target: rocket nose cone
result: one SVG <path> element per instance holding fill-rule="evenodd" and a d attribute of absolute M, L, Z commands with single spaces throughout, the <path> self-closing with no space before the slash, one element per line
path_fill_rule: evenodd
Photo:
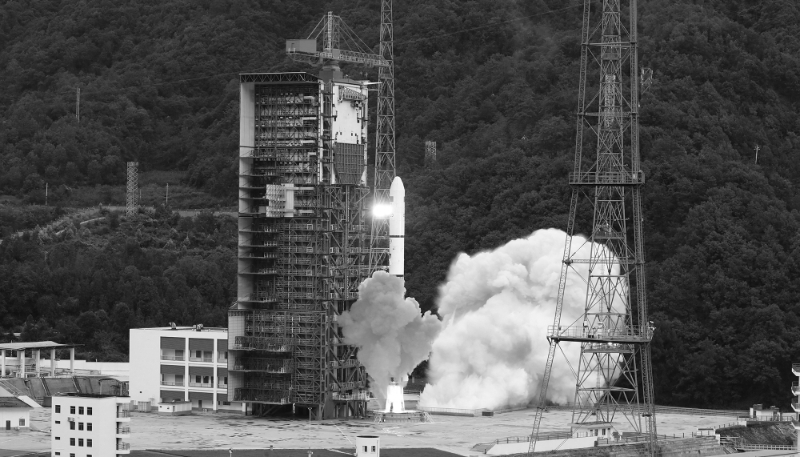
<path fill-rule="evenodd" d="M 396 176 L 393 180 L 390 187 L 389 196 L 405 196 L 405 190 L 401 178 Z"/>

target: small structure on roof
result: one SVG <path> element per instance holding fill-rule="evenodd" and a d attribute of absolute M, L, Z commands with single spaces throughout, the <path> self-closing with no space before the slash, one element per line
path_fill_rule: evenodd
<path fill-rule="evenodd" d="M 81 345 L 56 343 L 51 341 L 43 341 L 39 342 L 0 343 L 0 378 L 9 376 L 23 378 L 40 376 L 44 374 L 51 376 L 55 376 L 56 350 L 68 349 L 70 354 L 70 375 L 74 375 L 75 348 Z M 50 369 L 46 371 L 41 371 L 42 350 L 50 352 Z M 29 350 L 32 357 L 26 357 Z"/>

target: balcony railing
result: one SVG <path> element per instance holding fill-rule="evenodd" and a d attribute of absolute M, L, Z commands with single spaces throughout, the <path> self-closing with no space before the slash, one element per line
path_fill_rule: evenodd
<path fill-rule="evenodd" d="M 211 357 L 191 357 L 188 359 L 192 362 L 204 362 L 209 363 L 213 362 L 213 358 Z"/>
<path fill-rule="evenodd" d="M 226 383 L 218 383 L 217 388 L 223 389 L 227 389 L 228 384 Z"/>
<path fill-rule="evenodd" d="M 183 361 L 185 360 L 184 356 L 168 355 L 161 355 L 161 360 Z"/>
<path fill-rule="evenodd" d="M 130 450 L 130 443 L 124 442 L 118 442 L 117 445 L 117 450 Z"/>
<path fill-rule="evenodd" d="M 189 388 L 190 387 L 211 388 L 214 385 L 211 383 L 204 383 L 190 382 L 189 384 Z"/>
<path fill-rule="evenodd" d="M 116 433 L 117 434 L 130 434 L 130 427 L 118 427 Z"/>
<path fill-rule="evenodd" d="M 226 358 L 218 358 L 217 361 L 217 363 L 223 364 L 227 364 L 228 359 Z"/>
<path fill-rule="evenodd" d="M 792 383 L 792 391 L 793 395 L 800 395 L 800 386 L 797 381 L 796 381 Z"/>
<path fill-rule="evenodd" d="M 131 417 L 130 412 L 129 410 L 119 410 L 121 411 L 117 411 L 117 418 L 129 418 Z"/>
<path fill-rule="evenodd" d="M 160 385 L 166 386 L 183 387 L 184 385 L 184 383 L 182 382 L 168 381 L 161 381 Z"/>

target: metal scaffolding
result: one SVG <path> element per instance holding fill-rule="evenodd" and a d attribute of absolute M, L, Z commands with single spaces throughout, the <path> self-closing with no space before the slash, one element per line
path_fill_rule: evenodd
<path fill-rule="evenodd" d="M 575 159 L 569 182 L 573 190 L 554 323 L 547 329 L 550 347 L 528 454 L 534 452 L 545 403 L 556 347 L 562 342 L 578 342 L 581 346 L 572 419 L 574 425 L 612 423 L 619 413 L 636 432 L 644 433 L 649 439 L 649 455 L 656 455 L 656 429 L 650 354 L 650 343 L 654 330 L 647 317 L 642 226 L 641 189 L 645 181 L 640 166 L 638 134 L 638 100 L 637 19 L 636 0 L 603 0 L 600 23 L 590 26 L 592 12 L 590 0 L 584 0 L 582 45 Z M 562 325 L 561 314 L 568 275 L 576 274 L 575 266 L 588 269 L 587 292 L 583 315 L 575 322 Z M 593 218 L 591 227 L 579 228 L 577 233 L 589 233 L 591 244 L 588 255 L 572 244 L 577 212 L 583 201 L 589 202 Z M 594 148 L 596 155 L 585 161 L 582 153 L 584 146 Z M 599 81 L 598 86 L 587 95 L 587 81 Z M 628 27 L 621 21 L 626 14 Z"/>
<path fill-rule="evenodd" d="M 242 118 L 242 131 L 252 131 L 252 145 L 243 144 L 240 148 L 238 280 L 238 300 L 229 311 L 229 392 L 230 398 L 251 403 L 254 414 L 264 413 L 274 405 L 294 405 L 308 408 L 315 418 L 362 416 L 366 413 L 366 373 L 355 357 L 355 348 L 344 344 L 336 321 L 341 312 L 348 310 L 357 297 L 357 288 L 366 276 L 368 268 L 368 234 L 364 217 L 364 203 L 369 189 L 359 181 L 364 167 L 364 145 L 336 143 L 332 131 L 335 114 L 332 83 L 307 74 L 241 74 L 241 84 L 252 84 L 252 100 L 242 98 L 243 110 L 253 110 Z M 349 103 L 361 102 L 350 94 L 339 93 Z"/>

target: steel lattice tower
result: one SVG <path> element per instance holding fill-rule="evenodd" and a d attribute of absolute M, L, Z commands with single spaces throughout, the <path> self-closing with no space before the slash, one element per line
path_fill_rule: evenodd
<path fill-rule="evenodd" d="M 544 408 L 556 348 L 562 341 L 581 343 L 572 421 L 575 426 L 610 423 L 621 414 L 637 432 L 649 434 L 649 453 L 654 456 L 656 435 L 650 350 L 653 329 L 647 318 L 642 228 L 641 189 L 645 179 L 640 167 L 638 143 L 638 102 L 637 19 L 636 0 L 603 0 L 600 22 L 592 26 L 592 0 L 584 0 L 581 60 L 574 167 L 569 177 L 572 194 L 554 324 L 547 329 L 550 346 L 528 454 L 534 451 Z M 562 324 L 561 320 L 567 276 L 577 274 L 575 267 L 589 270 L 584 311 L 578 321 Z M 591 245 L 588 257 L 573 242 L 577 212 L 584 201 L 590 202 L 593 216 L 591 227 L 581 227 L 578 233 L 589 233 Z M 595 157 L 583 157 L 583 146 L 595 148 Z M 586 94 L 588 81 L 598 82 Z M 628 19 L 627 28 L 622 19 L 626 14 Z"/>
<path fill-rule="evenodd" d="M 380 55 L 389 64 L 379 67 L 379 91 L 377 105 L 376 141 L 373 198 L 373 207 L 390 204 L 389 189 L 396 174 L 395 157 L 395 120 L 394 87 L 393 31 L 392 12 L 392 0 L 381 0 Z M 373 218 L 371 230 L 370 271 L 386 267 L 388 263 L 389 218 Z"/>
<path fill-rule="evenodd" d="M 129 217 L 135 215 L 138 211 L 139 202 L 138 179 L 138 162 L 127 162 L 127 178 L 126 201 L 126 213 Z"/>

